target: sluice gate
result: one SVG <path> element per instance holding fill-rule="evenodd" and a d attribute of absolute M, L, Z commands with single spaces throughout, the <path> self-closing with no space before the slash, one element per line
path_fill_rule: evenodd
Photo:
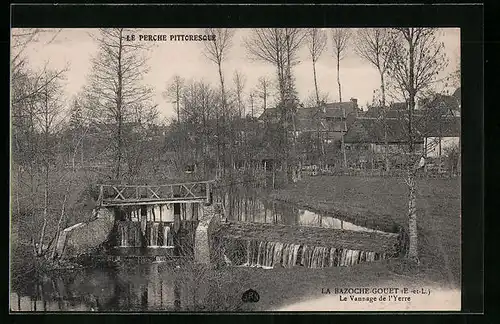
<path fill-rule="evenodd" d="M 109 255 L 126 256 L 143 256 L 156 258 L 173 257 L 193 257 L 195 248 L 195 237 L 199 222 L 204 219 L 204 210 L 211 204 L 212 198 L 211 185 L 213 181 L 179 183 L 160 185 L 99 185 L 99 195 L 93 219 L 87 222 L 74 225 L 62 230 L 57 241 L 58 255 L 63 258 L 73 258 L 100 250 Z M 101 227 L 105 219 L 106 226 Z"/>

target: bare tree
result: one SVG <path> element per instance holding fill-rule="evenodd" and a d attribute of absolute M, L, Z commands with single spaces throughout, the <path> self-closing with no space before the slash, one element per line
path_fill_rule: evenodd
<path fill-rule="evenodd" d="M 126 34 L 134 31 L 122 28 L 114 28 L 112 29 L 100 29 L 100 33 L 96 40 L 99 47 L 98 54 L 92 60 L 92 69 L 87 90 L 88 95 L 92 98 L 92 110 L 94 110 L 94 118 L 104 125 L 112 126 L 114 150 L 114 179 L 120 179 L 123 175 L 122 165 L 124 153 L 124 135 L 125 125 L 131 122 L 135 111 L 135 107 L 142 106 L 146 109 L 155 109 L 149 102 L 152 96 L 151 88 L 144 86 L 142 82 L 143 76 L 148 70 L 144 53 L 147 48 L 142 43 L 125 41 Z"/>
<path fill-rule="evenodd" d="M 245 116 L 245 110 L 242 97 L 243 96 L 243 92 L 246 82 L 246 78 L 241 72 L 237 71 L 235 71 L 233 77 L 233 81 L 235 86 L 235 90 L 237 99 L 237 106 L 239 118 L 241 118 Z"/>
<path fill-rule="evenodd" d="M 211 61 L 217 64 L 221 86 L 221 91 L 223 107 L 225 106 L 226 102 L 226 97 L 224 82 L 224 78 L 222 70 L 222 64 L 226 56 L 228 51 L 232 45 L 232 39 L 236 30 L 228 28 L 209 28 L 204 31 L 208 35 L 213 35 L 215 36 L 212 41 L 208 42 L 204 42 L 205 48 L 205 56 Z"/>
<path fill-rule="evenodd" d="M 317 97 L 315 92 L 309 92 L 309 93 L 302 101 L 304 107 L 313 107 L 317 106 Z M 330 94 L 327 92 L 320 92 L 319 95 L 320 100 L 319 101 L 321 106 L 325 103 L 326 103 L 331 100 L 330 98 Z"/>
<path fill-rule="evenodd" d="M 222 118 L 223 130 L 225 126 L 227 114 L 227 102 L 222 65 L 226 57 L 228 51 L 232 45 L 232 39 L 236 30 L 227 28 L 209 28 L 204 30 L 204 34 L 216 36 L 211 40 L 213 41 L 204 42 L 205 50 L 204 55 L 211 61 L 216 64 L 217 64 L 221 87 Z M 219 151 L 220 149 L 218 144 L 218 152 L 217 156 L 218 158 L 217 167 L 220 168 L 220 160 L 219 162 L 220 155 Z M 226 149 L 226 144 L 224 139 L 223 148 L 223 156 Z M 224 164 L 223 169 L 225 169 L 225 155 L 223 159 Z"/>
<path fill-rule="evenodd" d="M 249 37 L 244 40 L 244 44 L 251 59 L 257 60 L 269 63 L 275 67 L 277 72 L 278 88 L 280 98 L 278 107 L 279 109 L 281 133 L 280 145 L 283 158 L 283 165 L 285 172 L 285 182 L 287 182 L 290 174 L 289 161 L 290 149 L 288 135 L 291 130 L 294 134 L 292 144 L 292 152 L 294 151 L 295 137 L 295 111 L 298 102 L 293 80 L 292 69 L 299 61 L 298 53 L 302 46 L 305 35 L 303 30 L 295 28 L 259 28 L 253 29 Z"/>
<path fill-rule="evenodd" d="M 244 40 L 244 44 L 251 59 L 266 62 L 271 64 L 275 67 L 277 71 L 278 87 L 281 101 L 284 101 L 286 93 L 291 85 L 287 81 L 292 67 L 299 63 L 298 53 L 303 44 L 304 34 L 301 29 L 293 28 L 259 28 L 253 30 L 248 38 Z"/>
<path fill-rule="evenodd" d="M 192 80 L 186 86 L 183 95 L 184 106 L 182 113 L 185 116 L 182 125 L 182 140 L 188 143 L 181 153 L 192 156 L 196 159 L 200 157 L 203 162 L 204 174 L 207 178 L 211 161 L 218 159 L 218 155 L 214 156 L 212 147 L 219 145 L 219 135 L 217 127 L 218 114 L 220 113 L 220 94 L 206 82 Z M 191 151 L 194 147 L 194 152 Z"/>
<path fill-rule="evenodd" d="M 307 44 L 311 57 L 313 68 L 314 83 L 315 87 L 316 99 L 316 103 L 319 107 L 320 99 L 320 95 L 317 82 L 316 71 L 316 62 L 320 57 L 324 50 L 327 44 L 327 36 L 321 29 L 315 28 L 311 28 L 307 30 L 306 35 Z"/>
<path fill-rule="evenodd" d="M 409 243 L 408 258 L 418 261 L 418 242 L 416 196 L 416 183 L 415 178 L 422 156 L 416 153 L 415 146 L 415 138 L 418 133 L 414 126 L 414 114 L 416 102 L 416 98 L 430 88 L 434 83 L 438 74 L 446 67 L 447 61 L 444 51 L 444 44 L 439 42 L 436 37 L 437 30 L 433 28 L 396 28 L 393 34 L 394 47 L 388 68 L 388 74 L 397 93 L 404 98 L 407 104 L 407 111 L 404 117 L 406 122 L 407 148 L 407 164 L 408 175 L 406 181 L 409 191 L 408 215 L 409 229 Z"/>
<path fill-rule="evenodd" d="M 254 92 L 251 92 L 249 95 L 249 101 L 251 113 L 251 114 L 252 119 L 255 115 L 254 114 L 254 108 L 255 96 Z"/>
<path fill-rule="evenodd" d="M 176 108 L 177 120 L 179 123 L 181 121 L 180 112 L 180 102 L 182 95 L 182 91 L 184 86 L 185 80 L 181 77 L 179 75 L 175 75 L 172 79 L 166 90 L 163 94 L 166 99 L 172 100 L 176 104 Z"/>
<path fill-rule="evenodd" d="M 48 221 L 49 213 L 49 196 L 50 184 L 49 179 L 50 169 L 53 163 L 55 152 L 53 151 L 54 147 L 54 142 L 52 136 L 56 130 L 58 118 L 61 113 L 61 98 L 60 85 L 55 83 L 51 83 L 51 87 L 45 87 L 41 95 L 42 99 L 39 103 L 40 107 L 38 117 L 38 123 L 40 127 L 40 131 L 42 136 L 42 154 L 41 154 L 44 172 L 44 194 L 43 223 L 40 236 L 38 254 L 42 254 L 43 242 L 44 244 L 45 229 Z"/>
<path fill-rule="evenodd" d="M 345 28 L 336 28 L 332 30 L 333 54 L 336 60 L 337 66 L 337 78 L 339 98 L 339 102 L 342 102 L 342 96 L 340 76 L 340 61 L 344 58 L 348 48 L 351 34 L 350 30 Z M 342 144 L 343 162 L 344 168 L 347 168 L 347 161 L 345 149 L 344 137 L 347 130 L 345 109 L 343 108 L 343 112 L 344 127 L 341 138 L 342 140 Z"/>
<path fill-rule="evenodd" d="M 42 254 L 47 225 L 51 214 L 51 175 L 56 163 L 57 143 L 57 138 L 63 118 L 61 90 L 62 84 L 67 67 L 59 70 L 49 68 L 49 61 L 41 69 L 35 69 L 31 67 L 25 51 L 34 44 L 40 42 L 41 32 L 52 37 L 48 40 L 44 40 L 43 44 L 48 44 L 53 41 L 59 32 L 52 33 L 39 29 L 13 29 L 11 37 L 11 117 L 12 127 L 11 132 L 12 166 L 18 167 L 15 173 L 16 182 L 13 188 L 13 194 L 16 198 L 17 212 L 16 221 L 25 224 L 26 236 L 31 238 L 32 243 L 38 246 L 32 250 L 37 254 Z M 43 197 L 39 197 L 39 188 L 43 190 Z M 42 220 L 38 223 L 37 216 L 42 215 Z M 26 175 L 29 179 L 26 184 L 25 179 Z M 29 219 L 25 219 L 21 216 L 26 215 Z M 37 226 L 42 225 L 41 229 Z"/>
<path fill-rule="evenodd" d="M 23 28 L 21 29 L 13 29 L 11 35 L 11 58 L 10 62 L 11 68 L 11 84 L 14 84 L 27 71 L 29 63 L 25 55 L 25 52 L 28 47 L 36 43 L 40 43 L 40 36 L 43 34 L 49 34 L 51 38 L 43 42 L 44 46 L 53 42 L 59 34 L 61 29 L 54 31 L 46 30 L 38 28 Z M 37 72 L 31 71 L 31 76 L 34 86 L 28 91 L 20 93 L 12 98 L 11 103 L 15 104 L 41 93 L 50 83 L 58 80 L 69 69 L 66 67 L 60 70 L 52 70 L 48 73 L 47 64 L 45 64 L 44 68 Z"/>
<path fill-rule="evenodd" d="M 380 83 L 382 107 L 385 107 L 386 96 L 385 93 L 385 78 L 390 61 L 393 44 L 390 30 L 383 28 L 362 28 L 357 30 L 355 46 L 355 51 L 360 57 L 374 66 L 378 70 L 380 78 Z"/>
<path fill-rule="evenodd" d="M 264 76 L 261 76 L 263 77 L 259 77 L 257 86 L 256 93 L 262 100 L 263 106 L 263 108 L 264 112 L 267 108 L 267 104 L 270 94 L 271 81 L 268 77 Z"/>
<path fill-rule="evenodd" d="M 337 78 L 339 98 L 339 102 L 342 102 L 342 96 L 340 76 L 340 61 L 344 59 L 346 53 L 348 48 L 351 35 L 351 31 L 346 28 L 336 28 L 332 30 L 332 34 L 333 54 L 336 60 L 337 68 Z"/>
<path fill-rule="evenodd" d="M 382 28 L 362 28 L 357 31 L 355 47 L 355 50 L 360 57 L 374 66 L 378 70 L 380 78 L 381 100 L 381 104 L 382 112 L 381 116 L 384 128 L 385 155 L 385 167 L 387 172 L 389 169 L 389 160 L 387 154 L 388 147 L 387 138 L 386 107 L 385 78 L 392 54 L 391 55 L 393 44 L 390 30 Z"/>

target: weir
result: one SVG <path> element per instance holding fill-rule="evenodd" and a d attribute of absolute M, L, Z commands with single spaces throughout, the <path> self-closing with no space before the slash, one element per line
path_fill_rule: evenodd
<path fill-rule="evenodd" d="M 229 221 L 223 203 L 212 205 L 211 181 L 204 182 L 156 186 L 136 185 L 101 185 L 96 221 L 108 225 L 100 229 L 100 238 L 86 243 L 87 237 L 78 232 L 89 233 L 98 223 L 78 224 L 62 231 L 56 246 L 60 255 L 71 257 L 93 249 L 89 247 L 103 246 L 107 255 L 121 257 L 148 257 L 154 260 L 165 260 L 170 258 L 187 257 L 197 263 L 208 264 L 219 264 L 223 263 L 241 266 L 271 268 L 278 266 L 288 268 L 296 266 L 315 268 L 338 266 L 350 266 L 363 262 L 368 262 L 383 259 L 397 255 L 400 241 L 399 234 L 374 230 L 354 228 L 333 228 L 233 221 Z M 168 187 L 167 191 L 159 190 Z M 65 249 L 69 244 L 71 249 Z"/>
<path fill-rule="evenodd" d="M 211 203 L 211 181 L 180 183 L 156 186 L 148 185 L 100 185 L 99 196 L 93 219 L 89 222 L 76 224 L 61 231 L 56 244 L 56 256 L 63 258 L 73 258 L 91 253 L 102 247 L 106 254 L 124 256 L 145 256 L 157 258 L 172 257 L 193 257 L 195 248 L 195 237 L 198 224 L 203 217 L 205 206 Z"/>
<path fill-rule="evenodd" d="M 276 224 L 231 222 L 227 222 L 218 227 L 216 235 L 222 239 L 227 241 L 236 240 L 245 241 L 252 240 L 266 242 L 280 242 L 286 244 L 294 244 L 312 246 L 326 246 L 352 250 L 356 251 L 371 251 L 381 253 L 393 254 L 397 252 L 397 248 L 399 241 L 399 235 L 395 233 L 375 232 L 365 232 L 339 229 L 325 228 L 318 228 Z"/>
<path fill-rule="evenodd" d="M 240 248 L 243 247 L 244 254 L 234 253 L 229 257 L 234 264 L 238 266 L 269 268 L 279 267 L 290 268 L 297 266 L 303 266 L 309 268 L 318 268 L 342 266 L 352 266 L 356 264 L 384 259 L 390 257 L 390 254 L 382 252 L 366 251 L 354 250 L 343 248 L 320 246 L 315 246 L 289 243 L 275 242 L 269 242 L 250 240 L 240 242 Z"/>

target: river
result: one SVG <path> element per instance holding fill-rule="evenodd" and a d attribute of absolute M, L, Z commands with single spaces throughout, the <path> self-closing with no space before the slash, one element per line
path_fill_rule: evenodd
<path fill-rule="evenodd" d="M 18 264 L 11 269 L 10 311 L 45 312 L 76 311 L 201 311 L 239 310 L 245 309 L 238 297 L 241 292 L 238 283 L 232 283 L 223 276 L 240 275 L 245 271 L 266 271 L 261 268 L 273 268 L 272 256 L 276 257 L 280 246 L 280 260 L 285 260 L 284 254 L 289 255 L 287 263 L 291 268 L 298 265 L 304 265 L 305 256 L 299 262 L 296 254 L 301 249 L 305 255 L 305 247 L 275 243 L 255 242 L 251 258 L 249 249 L 246 263 L 240 263 L 245 269 L 226 267 L 223 271 L 185 261 L 167 261 L 132 266 L 120 265 L 90 268 L 61 273 L 37 275 L 32 272 L 23 271 L 24 267 Z M 231 221 L 241 223 L 261 223 L 287 225 L 295 227 L 315 227 L 367 232 L 378 231 L 338 219 L 295 207 L 289 204 L 277 201 L 271 201 L 247 192 L 243 194 L 235 190 L 232 194 L 226 196 L 226 211 Z M 315 268 L 348 265 L 353 265 L 362 260 L 369 261 L 370 256 L 362 251 L 354 252 L 336 250 L 335 262 L 333 255 L 335 249 L 327 250 L 323 246 L 310 249 L 306 267 Z M 215 298 L 215 296 L 227 296 L 235 293 L 231 298 Z M 16 250 L 12 250 L 12 257 L 15 258 Z"/>

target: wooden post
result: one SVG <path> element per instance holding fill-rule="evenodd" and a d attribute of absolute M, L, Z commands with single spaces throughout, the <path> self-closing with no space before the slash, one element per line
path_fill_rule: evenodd
<path fill-rule="evenodd" d="M 210 182 L 207 182 L 206 185 L 206 203 L 209 204 L 210 202 Z"/>

